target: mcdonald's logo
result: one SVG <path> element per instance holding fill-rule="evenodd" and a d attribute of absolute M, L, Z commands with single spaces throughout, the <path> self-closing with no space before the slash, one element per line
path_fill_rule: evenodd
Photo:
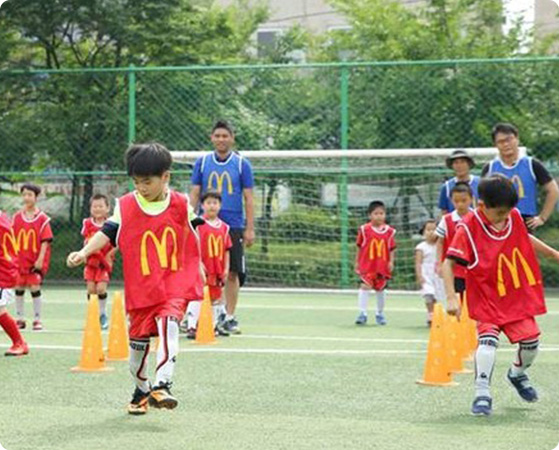
<path fill-rule="evenodd" d="M 227 190 L 228 194 L 233 194 L 233 185 L 232 180 L 230 174 L 226 171 L 221 174 L 214 171 L 212 171 L 209 177 L 208 182 L 208 189 L 215 189 L 220 192 L 223 192 L 223 185 L 226 180 L 227 182 Z M 214 184 L 214 177 L 215 179 L 215 187 Z"/>
<path fill-rule="evenodd" d="M 167 239 L 169 235 L 172 237 L 172 246 L 173 244 L 171 259 L 171 271 L 178 271 L 177 254 L 178 250 L 176 233 L 171 227 L 165 227 L 160 240 L 157 237 L 152 231 L 148 231 L 144 232 L 141 242 L 141 272 L 143 276 L 147 276 L 151 274 L 148 257 L 147 246 L 148 238 L 150 238 L 154 244 L 157 252 L 160 267 L 165 269 L 169 267 L 169 263 L 167 251 Z"/>
<path fill-rule="evenodd" d="M 525 196 L 525 192 L 523 184 L 521 179 L 519 175 L 515 175 L 511 178 L 511 182 L 516 186 L 519 198 L 524 198 Z"/>
<path fill-rule="evenodd" d="M 208 241 L 208 252 L 210 258 L 217 257 L 220 259 L 223 259 L 224 249 L 222 236 L 217 236 L 210 234 Z"/>
<path fill-rule="evenodd" d="M 387 253 L 386 244 L 384 240 L 372 239 L 369 248 L 369 259 L 371 260 L 379 258 L 387 260 Z"/>
<path fill-rule="evenodd" d="M 528 263 L 517 247 L 515 247 L 512 252 L 512 261 L 502 253 L 498 256 L 498 277 L 497 284 L 499 296 L 504 297 L 507 293 L 504 281 L 503 270 L 503 263 L 506 267 L 511 275 L 514 289 L 520 288 L 520 284 L 519 267 L 518 263 L 519 261 L 524 273 L 527 281 L 530 286 L 533 286 L 537 284 L 533 271 Z"/>
<path fill-rule="evenodd" d="M 12 260 L 12 256 L 16 255 L 18 251 L 17 241 L 14 234 L 12 230 L 11 230 L 3 235 L 2 243 L 3 253 L 7 260 Z M 11 246 L 11 252 L 8 247 L 8 243 Z"/>
<path fill-rule="evenodd" d="M 36 253 L 38 245 L 37 244 L 37 235 L 34 229 L 24 230 L 26 229 L 20 229 L 17 235 L 17 240 L 16 247 L 18 251 L 23 249 L 24 251 L 28 250 L 31 244 L 33 253 Z"/>

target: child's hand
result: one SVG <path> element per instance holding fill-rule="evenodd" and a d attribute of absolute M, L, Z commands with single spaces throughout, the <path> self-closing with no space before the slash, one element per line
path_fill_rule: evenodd
<path fill-rule="evenodd" d="M 225 283 L 227 280 L 229 276 L 229 271 L 224 271 L 224 272 L 222 276 L 223 283 Z"/>
<path fill-rule="evenodd" d="M 67 259 L 67 263 L 68 267 L 76 267 L 82 264 L 86 261 L 86 255 L 81 251 L 77 251 L 79 252 L 73 252 L 68 255 Z"/>
<path fill-rule="evenodd" d="M 205 285 L 207 284 L 207 279 L 204 265 L 202 264 L 204 263 L 200 263 L 199 267 L 200 277 L 201 275 L 202 284 Z"/>
<path fill-rule="evenodd" d="M 390 261 L 392 262 L 389 262 L 389 271 L 392 273 L 394 270 L 394 262 Z"/>
<path fill-rule="evenodd" d="M 419 277 L 417 280 L 417 285 L 418 283 L 419 287 L 422 287 L 425 283 L 425 279 L 423 277 Z"/>
<path fill-rule="evenodd" d="M 36 271 L 41 271 L 43 266 L 43 260 L 40 258 L 39 258 L 35 261 L 34 266 L 33 266 Z"/>
<path fill-rule="evenodd" d="M 451 293 L 451 294 L 447 296 L 447 312 L 449 315 L 453 315 L 459 317 L 460 315 L 460 302 L 456 293 Z"/>
<path fill-rule="evenodd" d="M 439 262 L 437 262 L 435 266 L 435 272 L 437 276 L 442 277 L 442 264 Z"/>

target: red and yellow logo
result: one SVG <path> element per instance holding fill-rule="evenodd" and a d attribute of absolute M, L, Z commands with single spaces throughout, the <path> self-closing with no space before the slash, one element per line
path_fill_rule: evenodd
<path fill-rule="evenodd" d="M 210 234 L 208 241 L 208 253 L 210 258 L 217 257 L 220 259 L 223 259 L 224 251 L 224 247 L 223 240 L 222 236 L 217 236 Z"/>
<path fill-rule="evenodd" d="M 24 230 L 26 229 L 20 229 L 17 235 L 17 251 L 22 250 L 27 251 L 31 245 L 33 253 L 36 253 L 38 247 L 37 243 L 38 239 L 37 240 L 37 235 L 34 229 Z"/>
<path fill-rule="evenodd" d="M 386 260 L 387 258 L 387 253 L 386 244 L 384 240 L 371 239 L 372 240 L 369 246 L 369 259 L 371 260 L 379 258 Z"/>
<path fill-rule="evenodd" d="M 498 293 L 500 297 L 504 297 L 507 293 L 506 287 L 504 281 L 503 269 L 504 265 L 508 270 L 512 279 L 514 289 L 520 288 L 519 262 L 529 286 L 533 286 L 537 284 L 534 274 L 530 266 L 518 248 L 516 246 L 512 252 L 510 259 L 502 253 L 498 256 L 498 278 L 497 283 Z"/>
<path fill-rule="evenodd" d="M 225 181 L 227 181 L 227 192 L 232 195 L 233 191 L 233 185 L 232 180 L 230 174 L 226 171 L 220 174 L 214 171 L 213 170 L 209 177 L 208 182 L 208 189 L 215 189 L 219 192 L 223 192 L 223 186 Z M 215 180 L 215 187 L 214 184 L 214 178 Z"/>
<path fill-rule="evenodd" d="M 17 255 L 18 251 L 18 244 L 12 229 L 3 235 L 2 244 L 3 253 L 6 259 L 10 261 Z"/>
<path fill-rule="evenodd" d="M 151 230 L 144 232 L 141 242 L 141 271 L 142 275 L 147 276 L 151 274 L 147 248 L 148 238 L 150 238 L 154 245 L 158 256 L 160 267 L 165 269 L 169 267 L 169 261 L 167 247 L 169 235 L 172 239 L 171 271 L 177 271 L 178 269 L 177 255 L 178 249 L 176 232 L 170 227 L 165 227 L 160 240 Z"/>

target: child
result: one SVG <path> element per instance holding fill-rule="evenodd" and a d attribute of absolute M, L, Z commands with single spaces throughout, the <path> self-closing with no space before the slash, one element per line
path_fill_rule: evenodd
<path fill-rule="evenodd" d="M 41 308 L 42 304 L 41 289 L 42 282 L 48 271 L 50 260 L 50 247 L 53 237 L 50 225 L 50 218 L 36 206 L 38 197 L 41 191 L 40 187 L 30 183 L 25 183 L 20 190 L 23 202 L 23 209 L 16 213 L 13 219 L 13 227 L 17 242 L 19 274 L 15 289 L 16 299 L 16 311 L 18 328 L 23 329 L 27 326 L 24 316 L 24 299 L 25 287 L 29 287 L 33 301 L 34 316 L 33 325 L 33 331 L 43 331 L 43 325 L 41 321 Z"/>
<path fill-rule="evenodd" d="M 443 284 L 442 279 L 436 274 L 437 254 L 436 244 L 437 238 L 435 231 L 437 222 L 433 219 L 427 219 L 420 231 L 424 239 L 424 241 L 417 245 L 415 249 L 415 270 L 417 282 L 421 288 L 421 292 L 427 308 L 427 325 L 431 326 L 434 304 L 444 298 Z"/>
<path fill-rule="evenodd" d="M 496 351 L 500 333 L 504 332 L 510 342 L 519 344 L 516 359 L 507 372 L 507 378 L 522 399 L 529 402 L 538 401 L 538 395 L 525 372 L 533 363 L 538 351 L 540 331 L 534 317 L 546 313 L 542 278 L 535 252 L 559 260 L 559 252 L 529 234 L 520 213 L 515 207 L 518 201 L 518 195 L 511 181 L 500 175 L 493 175 L 480 181 L 478 208 L 469 214 L 458 224 L 456 234 L 448 250 L 443 269 L 449 314 L 459 314 L 460 304 L 454 289 L 454 265 L 459 264 L 466 267 L 467 300 L 470 317 L 478 322 L 478 347 L 476 354 L 475 398 L 470 411 L 475 415 L 490 415 L 492 411 L 492 398 L 490 392 L 490 382 L 495 364 Z"/>
<path fill-rule="evenodd" d="M 108 298 L 107 289 L 113 265 L 114 257 L 116 251 L 109 242 L 101 251 L 89 256 L 85 264 L 84 273 L 87 289 L 87 298 L 94 294 L 98 295 L 101 327 L 105 331 L 108 327 L 108 320 L 106 312 L 107 296 Z M 107 197 L 102 194 L 95 194 L 90 201 L 90 211 L 91 217 L 84 219 L 81 234 L 84 238 L 84 245 L 86 245 L 91 237 L 101 230 L 108 217 L 109 211 L 109 202 Z"/>
<path fill-rule="evenodd" d="M 20 332 L 16 323 L 9 313 L 6 308 L 7 304 L 13 299 L 13 289 L 16 284 L 18 276 L 17 261 L 17 243 L 10 220 L 0 211 L 0 325 L 12 341 L 12 346 L 5 352 L 5 356 L 20 356 L 28 354 L 29 349 Z"/>
<path fill-rule="evenodd" d="M 189 299 L 202 299 L 202 278 L 198 240 L 197 236 L 191 224 L 192 210 L 186 196 L 168 188 L 172 156 L 165 147 L 157 143 L 132 145 L 126 152 L 126 163 L 128 175 L 132 177 L 136 190 L 118 199 L 113 215 L 80 251 L 71 253 L 68 257 L 68 265 L 72 267 L 84 263 L 88 256 L 101 250 L 110 242 L 119 248 L 122 256 L 125 288 L 125 302 L 129 320 L 130 351 L 129 366 L 136 388 L 128 408 L 130 414 L 139 415 L 147 413 L 148 404 L 156 408 L 174 409 L 179 402 L 170 392 L 175 364 L 179 348 L 179 324 L 183 317 Z M 147 362 L 151 336 L 159 336 L 155 385 L 151 387 L 147 377 Z"/>
<path fill-rule="evenodd" d="M 372 201 L 369 206 L 368 210 L 370 222 L 360 227 L 356 243 L 358 247 L 355 264 L 355 271 L 361 277 L 361 282 L 358 297 L 358 305 L 360 312 L 355 323 L 359 325 L 366 325 L 368 318 L 368 303 L 371 289 L 375 289 L 377 300 L 376 321 L 377 325 L 386 325 L 386 319 L 383 312 L 385 303 L 385 288 L 394 268 L 394 262 L 396 245 L 394 239 L 395 229 L 386 224 L 386 209 L 384 203 L 380 201 Z"/>
<path fill-rule="evenodd" d="M 221 205 L 221 194 L 214 190 L 208 190 L 202 195 L 201 202 L 204 213 L 205 223 L 197 228 L 200 238 L 202 260 L 206 276 L 207 284 L 209 286 L 213 309 L 214 327 L 217 335 L 229 336 L 228 332 L 220 326 L 217 320 L 224 305 L 222 298 L 222 289 L 229 273 L 230 261 L 230 251 L 232 243 L 229 231 L 229 226 L 218 218 Z M 191 339 L 195 338 L 197 323 L 200 311 L 200 302 L 190 302 L 187 311 L 187 337 Z"/>
<path fill-rule="evenodd" d="M 451 213 L 444 215 L 437 226 L 435 233 L 437 237 L 437 275 L 441 274 L 440 267 L 445 258 L 449 246 L 456 232 L 456 226 L 460 221 L 464 217 L 470 212 L 473 201 L 473 194 L 470 185 L 464 182 L 459 182 L 451 189 L 451 198 L 454 209 Z M 454 280 L 455 290 L 460 296 L 462 303 L 464 293 L 466 289 L 465 278 L 466 270 L 463 266 L 457 265 L 454 268 L 455 282 Z"/>

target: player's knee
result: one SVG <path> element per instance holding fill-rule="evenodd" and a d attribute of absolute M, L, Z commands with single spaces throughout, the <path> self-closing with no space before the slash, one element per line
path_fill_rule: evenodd
<path fill-rule="evenodd" d="M 103 300 L 107 299 L 108 295 L 106 291 L 107 290 L 101 289 L 97 289 L 97 293 L 99 300 Z"/>
<path fill-rule="evenodd" d="M 25 293 L 25 290 L 21 289 L 16 289 L 15 291 L 15 295 L 19 297 L 23 297 Z"/>
<path fill-rule="evenodd" d="M 238 280 L 239 276 L 238 277 L 238 273 L 234 272 L 230 272 L 228 275 L 228 280 L 233 282 Z"/>
<path fill-rule="evenodd" d="M 40 289 L 34 290 L 32 288 L 31 293 L 31 297 L 33 298 L 37 298 L 41 297 L 41 291 Z"/>

